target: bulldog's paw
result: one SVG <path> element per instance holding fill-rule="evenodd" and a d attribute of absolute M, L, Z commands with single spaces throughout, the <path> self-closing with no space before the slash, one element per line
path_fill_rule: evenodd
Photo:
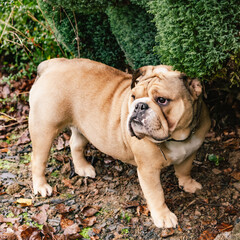
<path fill-rule="evenodd" d="M 191 178 L 192 179 L 190 179 L 183 181 L 179 180 L 179 187 L 185 191 L 185 192 L 194 193 L 198 190 L 202 189 L 202 185 L 195 180 Z"/>
<path fill-rule="evenodd" d="M 34 193 L 36 196 L 39 192 L 40 193 L 42 197 L 51 196 L 52 194 L 52 188 L 49 184 L 45 183 L 41 184 L 39 184 L 33 185 Z"/>
<path fill-rule="evenodd" d="M 151 211 L 151 215 L 153 219 L 154 224 L 159 228 L 173 228 L 177 227 L 178 222 L 177 219 L 176 215 L 173 213 L 168 209 L 162 213 L 162 211 L 158 213 L 158 212 Z"/>
<path fill-rule="evenodd" d="M 88 177 L 95 178 L 96 174 L 94 167 L 90 164 L 83 167 L 80 167 L 79 169 L 79 167 L 75 169 L 76 174 L 80 175 L 78 176 Z"/>

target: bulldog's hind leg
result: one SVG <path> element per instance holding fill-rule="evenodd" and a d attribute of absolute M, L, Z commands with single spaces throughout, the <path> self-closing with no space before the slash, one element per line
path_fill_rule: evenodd
<path fill-rule="evenodd" d="M 33 186 L 34 194 L 36 194 L 40 193 L 43 197 L 50 196 L 52 193 L 52 188 L 47 182 L 45 176 L 45 170 L 49 154 L 53 139 L 54 139 L 58 132 L 56 128 L 51 127 L 47 122 L 41 121 L 36 122 L 33 119 L 30 114 L 29 123 L 29 127 L 32 143 L 32 148 L 33 150 L 31 159 L 32 169 L 32 174 Z"/>
<path fill-rule="evenodd" d="M 192 178 L 190 174 L 192 167 L 192 163 L 195 157 L 196 157 L 196 153 L 194 153 L 181 163 L 177 165 L 174 165 L 175 171 L 175 173 L 178 179 L 180 188 L 183 188 L 183 190 L 190 193 L 194 193 L 198 190 L 202 189 L 202 185 Z"/>
<path fill-rule="evenodd" d="M 84 156 L 84 151 L 85 147 L 88 142 L 88 140 L 81 134 L 77 128 L 73 127 L 71 127 L 72 135 L 70 140 L 70 144 L 71 152 L 73 160 L 75 171 L 79 176 L 84 176 L 88 177 L 95 178 L 96 175 L 94 167 L 88 162 L 87 161 Z"/>

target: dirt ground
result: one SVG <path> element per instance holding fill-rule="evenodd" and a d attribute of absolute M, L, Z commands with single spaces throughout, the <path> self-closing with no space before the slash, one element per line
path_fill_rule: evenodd
<path fill-rule="evenodd" d="M 240 239 L 240 204 L 239 200 L 240 190 L 240 153 L 239 126 L 228 126 L 220 131 L 211 130 L 203 145 L 199 151 L 192 170 L 192 176 L 203 185 L 203 189 L 195 194 L 186 193 L 179 188 L 172 166 L 165 168 L 161 174 L 161 178 L 167 205 L 178 216 L 179 224 L 176 229 L 159 229 L 154 226 L 148 211 L 139 183 L 135 167 L 121 162 L 103 154 L 89 144 L 85 154 L 88 160 L 95 166 L 97 177 L 93 179 L 74 176 L 70 179 L 71 171 L 71 157 L 68 143 L 70 134 L 66 131 L 55 140 L 47 166 L 46 173 L 48 181 L 54 190 L 53 196 L 48 198 L 37 197 L 32 194 L 30 152 L 31 154 L 31 144 L 27 127 L 27 121 L 28 106 L 26 98 L 21 98 L 26 88 L 18 95 L 14 106 L 16 110 L 13 115 L 8 112 L 1 114 L 0 157 L 0 239 L 93 239 L 101 239 L 105 240 L 116 239 L 152 239 L 156 240 L 161 239 L 179 240 L 184 239 L 209 239 Z M 0 99 L 12 99 L 11 93 L 17 88 L 10 88 L 3 90 L 6 84 L 0 85 L 3 94 Z M 9 109 L 13 105 L 13 101 L 9 100 L 9 104 L 1 102 L 3 108 Z"/>

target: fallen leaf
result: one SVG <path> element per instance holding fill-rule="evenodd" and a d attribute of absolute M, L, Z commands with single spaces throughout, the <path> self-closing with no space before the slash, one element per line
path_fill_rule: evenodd
<path fill-rule="evenodd" d="M 84 219 L 78 218 L 76 220 L 78 224 L 84 226 L 84 227 L 88 227 L 92 226 L 96 223 L 96 219 L 98 219 L 94 216 L 89 217 Z"/>
<path fill-rule="evenodd" d="M 101 232 L 101 228 L 94 228 L 92 229 L 95 234 L 99 234 Z"/>
<path fill-rule="evenodd" d="M 84 216 L 86 217 L 90 217 L 97 213 L 101 208 L 102 207 L 96 206 L 85 206 L 81 211 Z"/>
<path fill-rule="evenodd" d="M 238 211 L 231 205 L 229 207 L 228 205 L 225 209 L 225 212 L 231 215 L 237 215 Z"/>
<path fill-rule="evenodd" d="M 216 226 L 216 228 L 221 232 L 227 232 L 232 231 L 233 227 L 234 226 L 227 223 L 222 223 Z"/>
<path fill-rule="evenodd" d="M 63 217 L 63 215 L 61 215 L 61 222 L 60 223 L 61 227 L 63 230 L 70 226 L 74 224 L 74 221 L 67 218 Z"/>
<path fill-rule="evenodd" d="M 126 208 L 138 207 L 139 206 L 139 202 L 137 201 L 128 201 L 130 202 L 126 202 L 124 205 L 124 208 L 128 209 Z"/>
<path fill-rule="evenodd" d="M 22 231 L 20 236 L 21 236 L 22 239 L 32 239 L 41 240 L 41 235 L 37 235 L 39 234 L 37 233 L 41 234 L 40 233 L 39 229 L 35 227 L 30 227 L 29 225 L 29 227 Z M 32 236 L 32 235 L 36 236 L 40 236 L 36 238 L 31 238 Z"/>
<path fill-rule="evenodd" d="M 147 206 L 138 206 L 137 209 L 137 215 L 140 216 L 141 214 L 147 216 L 149 215 L 149 208 L 148 210 Z"/>
<path fill-rule="evenodd" d="M 58 213 L 63 214 L 68 213 L 74 210 L 69 206 L 64 205 L 66 204 L 61 203 L 56 205 L 56 211 L 57 209 Z"/>
<path fill-rule="evenodd" d="M 240 172 L 235 172 L 237 171 L 234 172 L 230 175 L 235 179 L 239 181 L 240 181 Z"/>
<path fill-rule="evenodd" d="M 3 240 L 17 240 L 18 239 L 15 233 L 0 233 L 0 239 Z"/>
<path fill-rule="evenodd" d="M 93 240 L 99 240 L 99 237 L 97 236 L 91 236 L 90 239 Z"/>
<path fill-rule="evenodd" d="M 130 219 L 130 224 L 133 225 L 134 225 L 139 222 L 139 218 L 138 217 L 134 217 Z"/>
<path fill-rule="evenodd" d="M 60 150 L 64 149 L 65 145 L 64 146 L 64 141 L 62 137 L 58 137 L 58 141 L 56 145 L 56 149 L 59 150 Z"/>
<path fill-rule="evenodd" d="M 37 222 L 37 223 L 42 225 L 42 224 L 46 223 L 48 217 L 46 213 L 47 212 L 43 212 L 43 211 L 33 216 L 32 219 Z"/>
<path fill-rule="evenodd" d="M 29 143 L 31 141 L 29 136 L 29 132 L 27 128 L 22 134 L 18 140 L 17 143 L 17 145 Z"/>
<path fill-rule="evenodd" d="M 18 216 L 19 215 L 23 212 L 22 208 L 20 208 L 12 206 L 13 207 L 10 207 L 11 212 L 15 215 L 13 216 Z"/>
<path fill-rule="evenodd" d="M 203 231 L 197 240 L 214 240 L 217 235 L 217 231 L 210 229 L 206 229 L 208 230 Z"/>
<path fill-rule="evenodd" d="M 2 148 L 1 150 L 0 148 L 0 152 L 2 153 L 6 153 L 10 150 L 7 148 Z"/>
<path fill-rule="evenodd" d="M 9 85 L 5 85 L 3 88 L 2 93 L 3 98 L 7 98 L 11 91 L 10 92 L 10 88 Z"/>
<path fill-rule="evenodd" d="M 53 240 L 57 239 L 55 240 L 60 240 L 60 238 L 54 238 L 54 235 L 53 235 L 55 231 L 54 228 L 46 224 L 43 226 L 42 233 L 44 236 L 44 238 L 42 239 L 46 240 L 50 240 L 55 239 Z"/>
<path fill-rule="evenodd" d="M 20 198 L 16 200 L 15 203 L 19 204 L 23 207 L 30 206 L 32 206 L 32 199 L 28 199 Z"/>
<path fill-rule="evenodd" d="M 62 179 L 62 181 L 66 187 L 73 189 L 75 189 L 75 187 L 71 184 L 71 180 L 69 179 Z"/>
<path fill-rule="evenodd" d="M 228 147 L 234 150 L 238 150 L 240 146 L 240 139 L 238 138 L 233 138 L 226 140 L 224 143 L 224 148 L 227 148 Z"/>
<path fill-rule="evenodd" d="M 0 223 L 12 223 L 13 224 L 19 221 L 19 218 L 9 218 L 11 217 L 7 218 L 6 218 L 2 215 L 0 215 Z"/>
<path fill-rule="evenodd" d="M 163 229 L 161 233 L 161 237 L 164 238 L 166 238 L 173 235 L 175 232 L 173 228 L 165 228 L 167 229 Z"/>
<path fill-rule="evenodd" d="M 63 133 L 63 136 L 65 140 L 70 140 L 70 136 L 66 133 Z"/>
<path fill-rule="evenodd" d="M 64 231 L 64 235 L 72 235 L 77 233 L 80 232 L 80 228 L 79 228 L 78 224 L 74 223 L 76 224 L 73 224 L 67 227 Z"/>

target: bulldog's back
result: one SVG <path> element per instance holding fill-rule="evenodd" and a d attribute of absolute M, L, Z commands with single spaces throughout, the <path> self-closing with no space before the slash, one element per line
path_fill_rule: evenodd
<path fill-rule="evenodd" d="M 58 127 L 58 131 L 67 126 L 76 126 L 85 137 L 86 135 L 90 142 L 103 152 L 119 159 L 125 158 L 129 158 L 128 147 L 124 144 L 127 142 L 125 133 L 126 123 L 120 123 L 121 119 L 126 119 L 127 111 L 127 100 L 130 93 L 131 75 L 125 73 L 116 69 L 101 63 L 86 59 L 74 59 L 70 60 L 61 58 L 48 60 L 41 63 L 38 68 L 38 75 L 30 93 L 30 121 L 31 119 L 31 111 L 38 111 L 38 114 L 34 114 L 34 117 L 38 116 L 42 121 L 51 121 L 51 124 Z M 119 122 L 121 127 L 119 129 Z"/>

